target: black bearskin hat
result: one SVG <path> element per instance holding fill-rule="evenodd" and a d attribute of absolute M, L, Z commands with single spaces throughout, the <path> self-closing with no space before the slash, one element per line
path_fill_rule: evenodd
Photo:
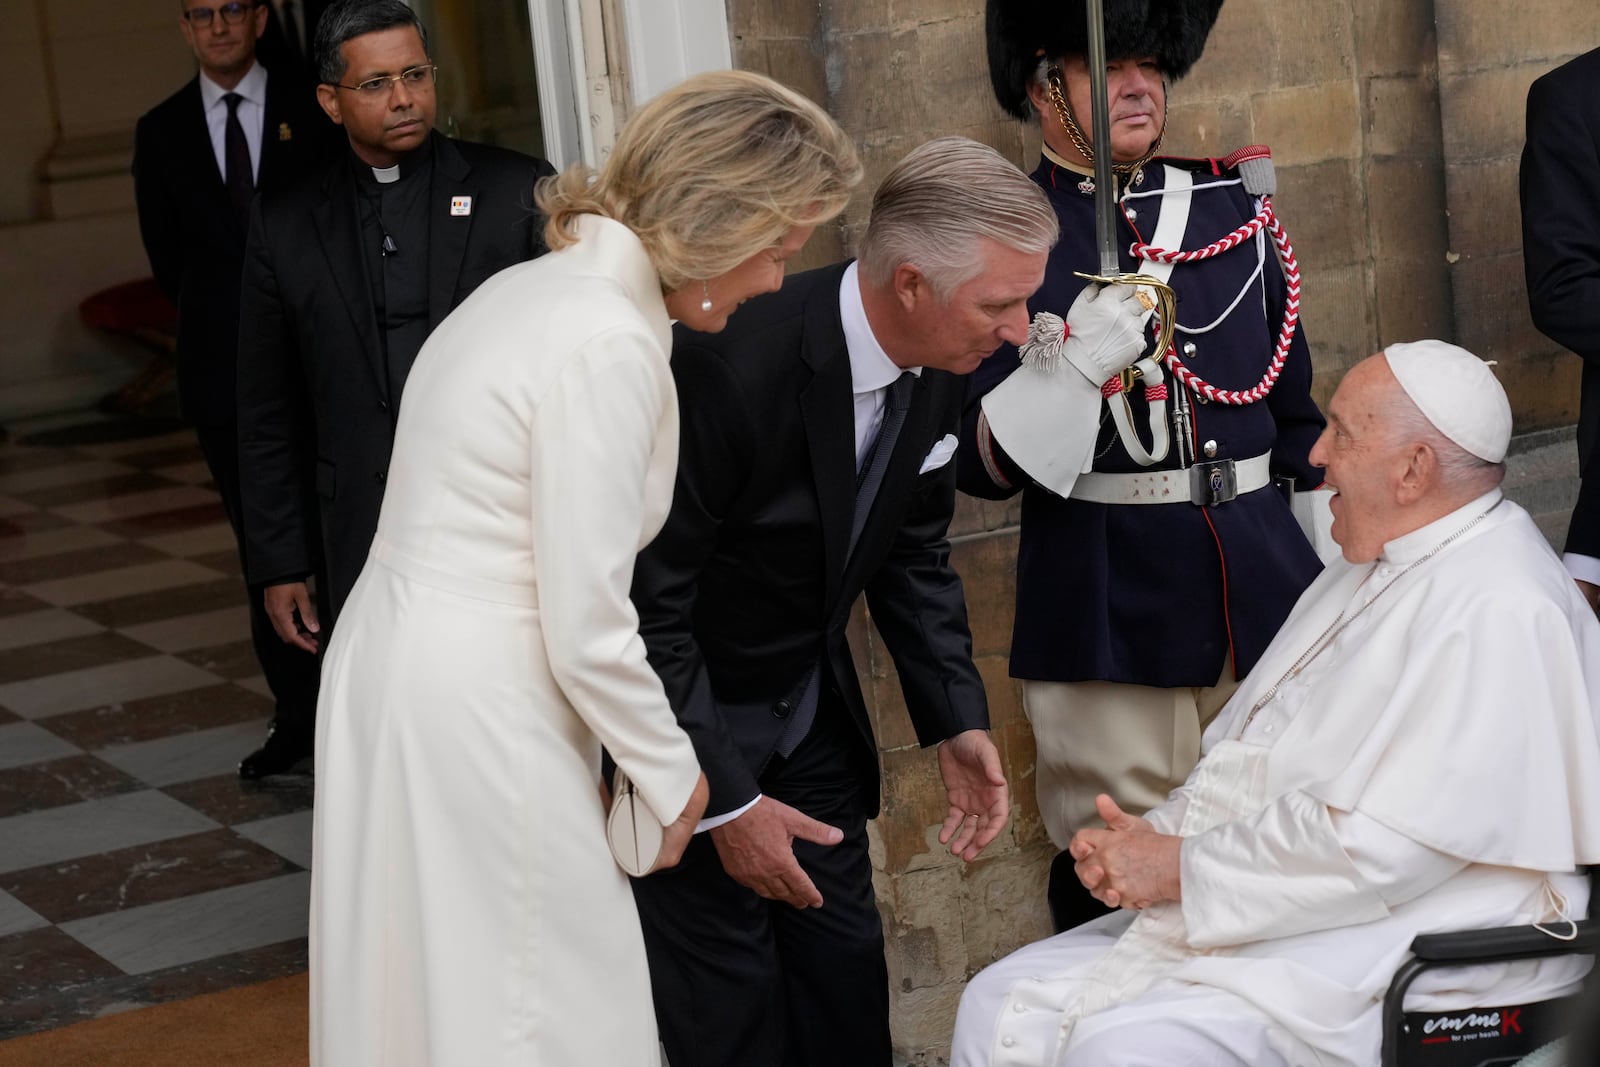
<path fill-rule="evenodd" d="M 1000 105 L 1013 116 L 1026 119 L 1032 115 L 1027 88 L 1044 56 L 1085 55 L 1088 49 L 1086 4 L 1081 0 L 986 0 L 987 47 L 991 81 Z M 1185 75 L 1200 57 L 1223 0 L 1104 0 L 1106 54 L 1112 59 L 1154 55 L 1165 75 L 1175 80 Z"/>

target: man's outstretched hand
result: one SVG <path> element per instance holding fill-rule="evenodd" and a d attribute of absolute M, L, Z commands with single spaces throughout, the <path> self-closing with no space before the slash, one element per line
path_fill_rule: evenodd
<path fill-rule="evenodd" d="M 938 761 L 949 804 L 948 812 L 938 837 L 940 844 L 948 846 L 952 855 L 971 862 L 999 835 L 1009 818 L 1010 796 L 998 753 L 987 731 L 972 729 L 949 738 L 938 747 Z"/>

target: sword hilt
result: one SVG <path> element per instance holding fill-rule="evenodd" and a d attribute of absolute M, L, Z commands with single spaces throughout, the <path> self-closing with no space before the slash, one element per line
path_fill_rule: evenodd
<path fill-rule="evenodd" d="M 1164 360 L 1174 340 L 1176 327 L 1176 296 L 1174 290 L 1164 281 L 1148 274 L 1126 273 L 1096 275 L 1074 271 L 1075 276 L 1102 285 L 1148 286 L 1156 293 L 1154 307 L 1160 322 L 1155 350 L 1157 362 Z M 1123 388 L 1127 389 L 1142 375 L 1131 367 L 1121 372 Z"/>

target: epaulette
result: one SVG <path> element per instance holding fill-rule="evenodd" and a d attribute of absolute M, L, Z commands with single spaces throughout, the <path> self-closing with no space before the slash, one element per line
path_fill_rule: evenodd
<path fill-rule="evenodd" d="M 1255 196 L 1273 196 L 1276 191 L 1276 180 L 1269 147 L 1262 145 L 1250 145 L 1239 149 L 1224 157 L 1190 157 L 1162 156 L 1154 158 L 1151 163 L 1162 163 L 1200 174 L 1219 177 L 1237 174 L 1246 192 Z"/>

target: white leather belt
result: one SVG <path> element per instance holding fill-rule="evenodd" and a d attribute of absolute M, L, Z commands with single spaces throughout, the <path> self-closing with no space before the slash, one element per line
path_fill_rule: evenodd
<path fill-rule="evenodd" d="M 1270 453 L 1241 460 L 1203 460 L 1188 468 L 1130 473 L 1085 472 L 1079 475 L 1070 493 L 1071 498 L 1106 504 L 1156 504 L 1189 503 L 1202 506 L 1214 506 L 1271 484 Z"/>

